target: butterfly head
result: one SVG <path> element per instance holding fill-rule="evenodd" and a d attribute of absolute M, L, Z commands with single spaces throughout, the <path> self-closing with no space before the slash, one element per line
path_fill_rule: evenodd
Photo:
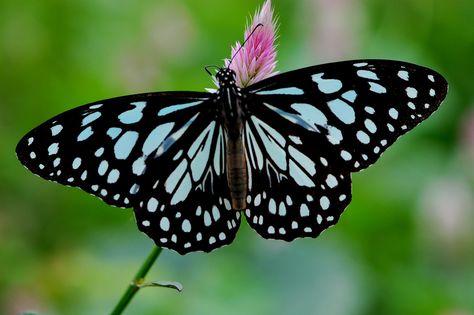
<path fill-rule="evenodd" d="M 216 74 L 216 76 L 215 76 L 218 81 L 220 87 L 225 87 L 234 86 L 236 82 L 235 81 L 236 74 L 232 69 L 228 68 L 221 68 Z"/>

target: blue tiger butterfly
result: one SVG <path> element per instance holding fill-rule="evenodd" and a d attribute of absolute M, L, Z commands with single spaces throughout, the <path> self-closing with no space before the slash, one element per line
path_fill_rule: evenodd
<path fill-rule="evenodd" d="M 355 60 L 319 65 L 279 74 L 241 89 L 235 84 L 235 72 L 229 68 L 220 68 L 216 75 L 219 87 L 215 93 L 195 92 L 157 92 L 125 96 L 92 103 L 69 110 L 45 122 L 25 135 L 18 144 L 16 150 L 19 160 L 32 172 L 46 179 L 70 186 L 75 186 L 100 198 L 110 205 L 134 209 L 138 228 L 152 238 L 156 244 L 183 254 L 194 251 L 210 251 L 232 242 L 239 227 L 242 212 L 251 227 L 264 238 L 290 241 L 299 237 L 315 237 L 328 227 L 335 224 L 351 200 L 351 173 L 367 168 L 399 137 L 430 116 L 445 98 L 447 91 L 447 82 L 440 74 L 427 68 L 404 62 L 384 60 Z"/>

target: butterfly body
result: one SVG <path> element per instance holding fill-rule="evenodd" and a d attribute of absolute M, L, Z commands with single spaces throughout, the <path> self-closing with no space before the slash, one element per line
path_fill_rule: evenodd
<path fill-rule="evenodd" d="M 246 164 L 244 144 L 242 140 L 243 129 L 244 111 L 242 107 L 244 105 L 242 91 L 235 83 L 235 71 L 225 68 L 219 71 L 216 75 L 219 85 L 219 91 L 215 100 L 221 109 L 221 117 L 225 132 L 226 144 L 226 164 L 227 180 L 230 193 L 232 200 L 232 209 L 237 210 L 245 210 L 246 205 L 247 187 L 247 168 Z"/>
<path fill-rule="evenodd" d="M 265 238 L 289 241 L 302 237 L 315 237 L 336 222 L 351 200 L 351 174 L 372 165 L 396 139 L 430 116 L 438 107 L 447 94 L 447 82 L 440 74 L 427 68 L 404 62 L 385 60 L 353 60 L 314 66 L 277 75 L 243 88 L 236 87 L 233 70 L 225 68 L 218 72 L 219 90 L 215 93 L 185 92 L 169 92 L 138 94 L 91 103 L 60 114 L 27 133 L 20 141 L 16 149 L 19 160 L 32 172 L 46 179 L 70 186 L 75 186 L 100 198 L 110 205 L 134 209 L 138 227 L 159 245 L 183 254 L 194 251 L 209 251 L 232 242 L 239 227 L 242 213 L 252 228 Z"/>

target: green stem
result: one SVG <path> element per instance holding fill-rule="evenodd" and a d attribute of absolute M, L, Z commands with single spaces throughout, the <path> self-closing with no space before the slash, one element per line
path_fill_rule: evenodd
<path fill-rule="evenodd" d="M 113 315 L 118 315 L 122 314 L 125 309 L 139 289 L 140 289 L 140 285 L 144 282 L 144 278 L 160 254 L 162 250 L 162 248 L 155 246 L 153 246 L 152 250 L 138 271 L 119 301 L 116 305 L 114 309 L 110 314 Z"/>

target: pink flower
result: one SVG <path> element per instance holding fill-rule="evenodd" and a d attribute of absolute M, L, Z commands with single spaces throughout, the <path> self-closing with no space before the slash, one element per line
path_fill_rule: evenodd
<path fill-rule="evenodd" d="M 263 5 L 260 10 L 257 10 L 252 22 L 247 28 L 244 36 L 249 39 L 237 54 L 237 52 L 241 45 L 239 41 L 232 48 L 231 54 L 234 58 L 229 68 L 236 72 L 236 84 L 240 87 L 245 87 L 279 73 L 275 71 L 276 63 L 276 51 L 275 46 L 277 23 L 273 16 L 273 10 L 271 6 L 271 0 L 267 0 Z M 225 59 L 225 66 L 229 67 L 230 59 Z M 253 34 L 249 37 L 250 33 L 260 24 L 264 25 L 257 28 Z"/>

